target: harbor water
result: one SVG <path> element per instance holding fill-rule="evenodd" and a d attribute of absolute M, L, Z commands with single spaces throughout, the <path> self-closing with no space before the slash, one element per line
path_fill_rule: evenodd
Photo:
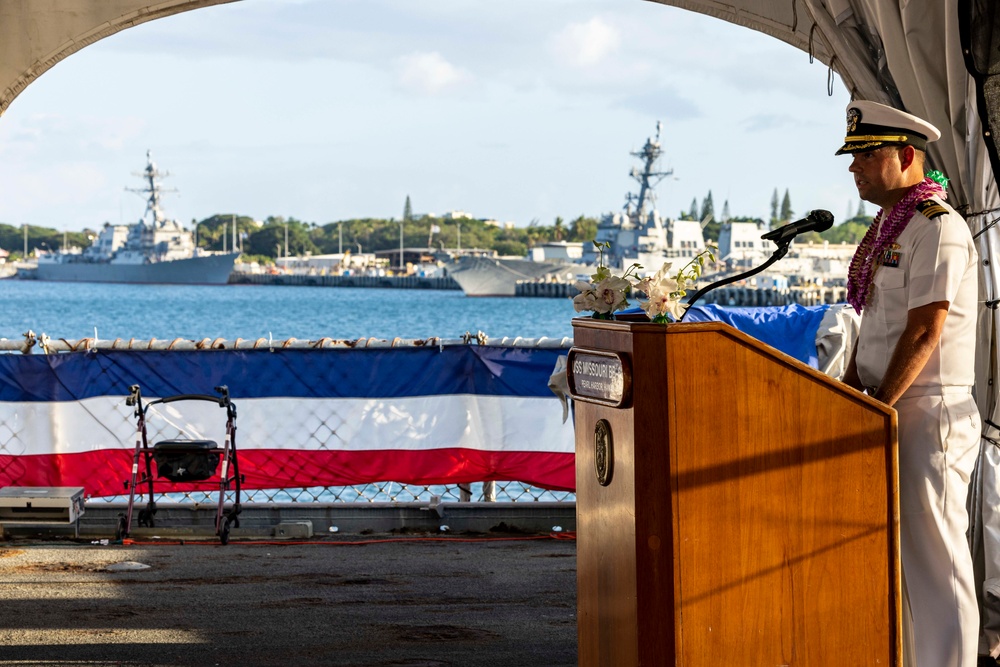
<path fill-rule="evenodd" d="M 0 338 L 19 339 L 28 330 L 54 338 L 81 339 L 96 336 L 101 339 L 246 339 L 300 340 L 378 338 L 460 338 L 467 332 L 482 331 L 490 337 L 559 338 L 572 336 L 573 305 L 570 299 L 496 298 L 469 298 L 459 291 L 245 285 L 199 286 L 43 282 L 0 279 L 0 303 L 4 304 L 0 325 Z"/>
<path fill-rule="evenodd" d="M 48 282 L 0 279 L 0 302 L 4 305 L 0 325 L 0 338 L 19 341 L 27 331 L 70 340 L 93 337 L 108 340 L 236 339 L 313 340 L 324 338 L 355 340 L 359 338 L 456 339 L 482 331 L 494 340 L 505 337 L 542 338 L 572 337 L 571 320 L 575 314 L 570 299 L 500 298 L 469 298 L 460 291 L 395 289 L 240 285 L 208 286 L 144 285 Z M 285 490 L 252 494 L 250 499 L 259 502 L 385 502 L 428 501 L 433 495 L 456 501 L 456 487 L 403 487 L 389 483 L 342 488 Z M 573 494 L 548 492 L 514 483 L 497 485 L 496 500 L 573 500 Z M 468 488 L 475 500 L 483 497 L 483 484 L 477 483 Z M 212 494 L 190 494 L 195 501 L 213 500 Z M 169 494 L 165 500 L 184 501 L 188 498 Z M 123 498 L 106 498 L 110 503 Z"/>

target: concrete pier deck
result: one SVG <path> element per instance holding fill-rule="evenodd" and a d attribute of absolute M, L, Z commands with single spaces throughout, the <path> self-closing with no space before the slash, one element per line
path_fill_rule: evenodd
<path fill-rule="evenodd" d="M 247 667 L 337 665 L 364 667 L 441 667 L 445 666 L 558 667 L 576 665 L 576 544 L 572 539 L 420 535 L 353 535 L 326 537 L 304 545 L 288 541 L 234 539 L 227 547 L 209 539 L 183 542 L 143 538 L 138 544 L 92 544 L 91 538 L 36 541 L 25 537 L 0 541 L 0 665 L 232 666 Z"/>

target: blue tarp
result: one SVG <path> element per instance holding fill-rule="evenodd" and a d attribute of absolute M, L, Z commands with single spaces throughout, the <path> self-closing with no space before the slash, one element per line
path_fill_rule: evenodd
<path fill-rule="evenodd" d="M 813 367 L 818 368 L 816 339 L 820 324 L 830 305 L 823 305 L 807 307 L 796 305 L 769 307 L 732 307 L 711 304 L 692 307 L 684 318 L 685 322 L 721 321 Z M 637 307 L 622 311 L 626 313 L 638 313 L 642 310 Z"/>

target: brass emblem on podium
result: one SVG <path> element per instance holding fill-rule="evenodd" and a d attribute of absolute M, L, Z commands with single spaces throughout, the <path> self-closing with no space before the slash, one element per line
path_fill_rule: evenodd
<path fill-rule="evenodd" d="M 611 427 L 607 420 L 601 419 L 595 425 L 595 468 L 597 480 L 600 485 L 605 486 L 610 484 L 613 472 L 613 443 Z"/>

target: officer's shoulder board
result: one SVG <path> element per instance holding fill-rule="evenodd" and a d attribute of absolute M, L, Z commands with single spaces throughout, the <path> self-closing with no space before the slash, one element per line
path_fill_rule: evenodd
<path fill-rule="evenodd" d="M 916 210 L 929 219 L 945 215 L 950 212 L 942 204 L 932 199 L 929 199 L 916 204 Z"/>

